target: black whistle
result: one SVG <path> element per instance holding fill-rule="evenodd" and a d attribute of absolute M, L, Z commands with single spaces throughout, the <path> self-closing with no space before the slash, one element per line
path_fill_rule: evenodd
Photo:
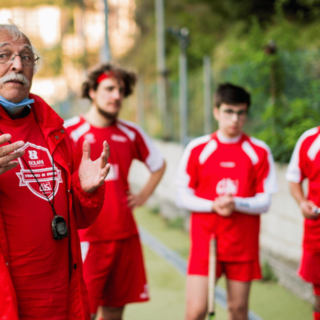
<path fill-rule="evenodd" d="M 62 216 L 56 215 L 55 215 L 52 221 L 51 225 L 52 229 L 53 237 L 55 240 L 59 240 L 64 238 L 68 236 L 67 224 L 65 220 Z"/>

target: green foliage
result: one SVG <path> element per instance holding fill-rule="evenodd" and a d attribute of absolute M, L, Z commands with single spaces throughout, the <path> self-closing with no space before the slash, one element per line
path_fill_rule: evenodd
<path fill-rule="evenodd" d="M 289 161 L 294 145 L 301 134 L 306 130 L 319 124 L 320 104 L 320 39 L 319 35 L 320 23 L 320 0 L 274 0 L 258 1 L 246 0 L 242 1 L 228 0 L 222 1 L 200 0 L 174 0 L 165 2 L 165 13 L 166 27 L 187 27 L 190 31 L 191 41 L 187 51 L 188 60 L 188 133 L 191 137 L 203 135 L 203 90 L 202 61 L 204 55 L 212 56 L 213 78 L 214 88 L 219 83 L 227 81 L 245 87 L 252 95 L 252 104 L 246 129 L 248 133 L 266 141 L 271 148 L 276 161 L 285 162 Z M 145 101 L 147 130 L 151 135 L 161 136 L 161 129 L 155 96 L 156 90 L 150 91 L 154 86 L 157 74 L 156 67 L 155 18 L 154 1 L 144 0 L 137 0 L 137 21 L 141 31 L 135 46 L 125 59 L 126 64 L 134 65 L 138 71 L 144 75 L 148 96 Z M 178 66 L 179 46 L 175 38 L 166 34 L 166 58 L 169 75 L 168 101 L 170 118 L 171 138 L 179 140 L 179 105 Z M 278 48 L 276 54 L 266 54 L 266 46 L 270 40 L 274 40 Z"/>
<path fill-rule="evenodd" d="M 265 260 L 262 265 L 262 281 L 267 282 L 277 282 L 278 280 L 278 278 L 270 264 Z"/>
<path fill-rule="evenodd" d="M 181 217 L 176 217 L 178 218 L 171 219 L 167 219 L 166 222 L 166 226 L 169 228 L 175 229 L 184 230 L 185 225 L 184 224 L 184 219 Z"/>
<path fill-rule="evenodd" d="M 287 162 L 289 161 L 294 147 L 297 141 L 304 131 L 319 125 L 320 121 L 320 115 L 319 111 L 312 107 L 308 99 L 297 98 L 291 102 L 289 110 L 286 110 L 280 106 L 272 105 L 268 106 L 263 116 L 264 120 L 269 124 L 265 129 L 258 134 L 258 137 L 266 142 L 272 148 L 274 157 L 280 162 Z M 273 124 L 276 118 L 278 122 L 277 127 Z"/>

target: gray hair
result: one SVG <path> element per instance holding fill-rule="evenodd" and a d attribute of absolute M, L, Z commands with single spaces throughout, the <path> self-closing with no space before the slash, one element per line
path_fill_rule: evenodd
<path fill-rule="evenodd" d="M 9 22 L 11 24 L 0 24 L 0 33 L 4 31 L 10 34 L 11 35 L 13 40 L 15 41 L 23 39 L 27 39 L 30 42 L 32 51 L 33 53 L 38 55 L 40 59 L 39 60 L 37 65 L 35 66 L 34 67 L 34 75 L 41 67 L 42 63 L 42 59 L 38 51 L 37 50 L 32 44 L 29 38 L 21 31 L 19 26 L 16 24 L 10 19 Z"/>

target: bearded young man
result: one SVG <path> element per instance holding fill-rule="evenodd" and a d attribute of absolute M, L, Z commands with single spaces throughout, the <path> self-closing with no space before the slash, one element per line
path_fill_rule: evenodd
<path fill-rule="evenodd" d="M 87 81 L 82 86 L 82 97 L 91 99 L 91 108 L 85 115 L 68 120 L 65 125 L 78 151 L 84 139 L 90 141 L 93 155 L 97 154 L 99 145 L 105 138 L 110 146 L 111 154 L 109 160 L 111 167 L 110 173 L 105 182 L 106 193 L 111 201 L 105 202 L 101 213 L 95 223 L 87 229 L 80 232 L 80 236 L 84 263 L 84 277 L 88 288 L 90 304 L 93 319 L 98 311 L 98 320 L 121 320 L 125 305 L 129 303 L 147 301 L 149 297 L 140 242 L 136 225 L 132 214 L 132 210 L 142 205 L 153 192 L 160 181 L 165 169 L 165 164 L 162 156 L 154 146 L 150 138 L 136 125 L 130 122 L 119 119 L 119 115 L 124 99 L 132 93 L 136 80 L 135 74 L 111 64 L 104 64 L 89 73 Z M 131 164 L 134 158 L 145 163 L 150 172 L 150 177 L 142 189 L 138 194 L 131 193 L 128 181 L 128 175 Z"/>
<path fill-rule="evenodd" d="M 80 246 L 77 229 L 88 227 L 96 218 L 103 204 L 104 191 L 103 184 L 109 169 L 108 160 L 108 145 L 104 142 L 103 151 L 98 160 L 93 163 L 90 159 L 90 146 L 86 141 L 83 145 L 83 154 L 79 170 L 75 171 L 72 155 L 72 144 L 63 127 L 63 120 L 39 97 L 29 93 L 39 57 L 35 53 L 30 41 L 15 25 L 7 25 L 1 24 L 0 30 L 0 199 L 0 319 L 21 320 L 33 319 L 60 320 L 89 320 L 90 316 L 87 294 L 83 279 Z"/>
<path fill-rule="evenodd" d="M 201 320 L 205 319 L 207 307 L 209 251 L 209 242 L 212 235 L 217 239 L 217 250 L 216 279 L 224 273 L 227 279 L 227 297 L 229 320 L 248 320 L 248 303 L 251 281 L 261 278 L 259 259 L 259 242 L 260 214 L 268 211 L 271 200 L 271 194 L 277 191 L 277 183 L 272 155 L 268 147 L 264 142 L 244 134 L 243 129 L 250 104 L 250 96 L 243 88 L 226 83 L 219 86 L 215 95 L 214 117 L 218 122 L 219 129 L 212 134 L 195 139 L 186 148 L 178 169 L 177 180 L 178 188 L 177 205 L 188 210 L 192 211 L 191 222 L 191 249 L 189 261 L 187 280 L 187 301 L 185 320 Z"/>

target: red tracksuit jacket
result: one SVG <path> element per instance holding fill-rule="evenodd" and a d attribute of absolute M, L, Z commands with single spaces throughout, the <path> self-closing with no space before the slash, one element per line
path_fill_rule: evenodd
<path fill-rule="evenodd" d="M 70 275 L 68 320 L 90 320 L 90 311 L 86 288 L 83 280 L 82 271 L 82 264 L 80 246 L 77 230 L 88 227 L 97 217 L 103 205 L 104 191 L 104 185 L 91 194 L 84 193 L 81 189 L 77 169 L 72 159 L 72 145 L 68 136 L 63 127 L 63 119 L 58 116 L 40 97 L 30 94 L 29 97 L 34 99 L 35 103 L 32 106 L 36 120 L 45 139 L 50 153 L 54 154 L 56 162 L 65 169 L 68 189 L 69 217 L 69 235 L 70 257 Z M 15 292 L 10 276 L 10 264 L 5 230 L 1 213 L 1 203 L 0 205 L 0 320 L 18 320 L 18 309 Z"/>

